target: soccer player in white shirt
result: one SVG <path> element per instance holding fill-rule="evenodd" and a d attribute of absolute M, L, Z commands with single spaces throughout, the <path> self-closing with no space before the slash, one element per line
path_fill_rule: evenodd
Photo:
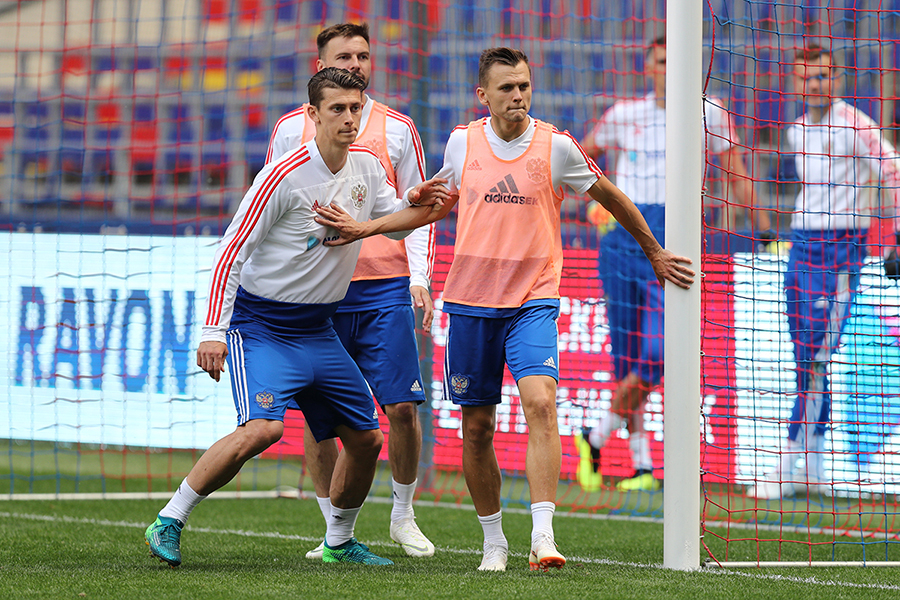
<path fill-rule="evenodd" d="M 449 137 L 439 178 L 447 179 L 451 198 L 441 210 L 393 215 L 365 224 L 352 223 L 335 208 L 320 209 L 324 222 L 342 231 L 340 241 L 377 233 L 386 225 L 407 227 L 420 223 L 414 219 L 439 218 L 458 205 L 457 232 L 453 262 L 443 294 L 444 309 L 450 316 L 444 383 L 445 395 L 462 408 L 463 472 L 484 533 L 483 556 L 479 571 L 505 571 L 509 547 L 502 529 L 500 492 L 501 474 L 493 446 L 497 406 L 500 402 L 504 362 L 515 378 L 529 430 L 525 464 L 531 498 L 532 528 L 529 568 L 536 571 L 562 567 L 566 560 L 556 547 L 552 523 L 561 463 L 561 446 L 555 405 L 559 363 L 556 324 L 559 308 L 559 286 L 562 264 L 560 206 L 566 186 L 601 203 L 638 239 L 661 282 L 667 280 L 687 289 L 695 274 L 683 263 L 691 261 L 661 248 L 633 203 L 604 176 L 571 136 L 529 116 L 532 93 L 530 68 L 524 52 L 508 48 L 485 49 L 480 58 L 478 99 L 491 115 L 455 129 Z"/>
<path fill-rule="evenodd" d="M 364 82 L 345 70 L 332 68 L 320 72 L 309 81 L 310 115 L 318 127 L 315 139 L 263 168 L 240 204 L 219 245 L 211 272 L 207 312 L 196 363 L 218 382 L 227 357 L 237 417 L 237 430 L 216 442 L 201 457 L 144 535 L 152 555 L 174 567 L 181 563 L 180 534 L 192 510 L 207 495 L 231 481 L 246 461 L 282 438 L 284 413 L 289 404 L 300 407 L 318 440 L 339 436 L 344 447 L 336 466 L 330 495 L 332 506 L 325 539 L 324 562 L 354 562 L 368 564 L 393 564 L 369 551 L 352 536 L 355 522 L 372 482 L 383 438 L 364 378 L 338 339 L 329 319 L 347 290 L 359 251 L 359 245 L 330 248 L 323 243 L 338 236 L 314 220 L 318 206 L 335 204 L 362 220 L 404 210 L 430 212 L 428 208 L 411 208 L 397 193 L 376 156 L 366 148 L 353 145 L 359 128 Z M 408 199 L 429 203 L 447 194 L 431 180 L 407 192 Z M 315 399 L 303 393 L 311 388 L 317 392 Z"/>
<path fill-rule="evenodd" d="M 634 475 L 617 483 L 617 489 L 655 491 L 661 487 L 654 475 L 649 440 L 644 424 L 647 395 L 660 382 L 663 372 L 664 295 L 652 270 L 648 268 L 641 249 L 627 232 L 614 227 L 601 240 L 600 275 L 605 296 L 616 385 L 609 413 L 602 416 L 597 426 L 584 431 L 582 437 L 575 439 L 581 454 L 576 478 L 585 490 L 594 491 L 601 487 L 600 451 L 614 431 L 627 423 Z M 646 96 L 632 100 L 621 100 L 612 105 L 582 143 L 585 152 L 594 157 L 607 154 L 611 161 L 616 185 L 636 203 L 657 239 L 665 239 L 665 104 L 666 40 L 664 36 L 653 40 L 647 49 L 645 68 L 653 89 Z M 709 97 L 705 102 L 705 153 L 719 156 L 739 204 L 752 209 L 756 203 L 754 188 L 745 166 L 737 135 L 721 100 Z M 770 223 L 767 211 L 751 210 L 758 231 L 768 233 Z"/>
<path fill-rule="evenodd" d="M 824 469 L 825 438 L 831 417 L 831 400 L 827 371 L 857 291 L 860 270 L 866 255 L 866 238 L 872 214 L 894 216 L 900 189 L 900 158 L 892 145 L 885 140 L 876 121 L 835 95 L 839 95 L 839 68 L 833 63 L 831 51 L 814 44 L 798 51 L 792 74 L 795 90 L 802 98 L 807 111 L 785 130 L 786 152 L 795 160 L 801 182 L 792 217 L 791 249 L 784 283 L 788 324 L 795 355 L 797 391 L 781 459 L 775 471 L 747 491 L 750 497 L 775 498 L 806 491 L 824 493 L 829 491 Z M 882 208 L 872 203 L 872 183 L 880 191 Z M 804 468 L 798 468 L 801 457 Z"/>
<path fill-rule="evenodd" d="M 415 318 L 410 299 L 424 311 L 423 330 L 429 331 L 434 313 L 429 288 L 434 252 L 434 227 L 429 225 L 412 232 L 402 243 L 380 236 L 364 241 L 352 282 L 332 321 L 342 342 L 359 366 L 390 423 L 388 455 L 392 473 L 393 501 L 390 536 L 411 557 L 433 556 L 434 546 L 416 525 L 412 503 L 416 487 L 422 435 L 417 406 L 425 401 L 415 336 Z M 365 95 L 357 144 L 368 146 L 377 155 L 401 192 L 422 182 L 424 178 L 424 155 L 416 128 L 410 118 Z M 319 55 L 316 68 L 339 67 L 351 71 L 369 85 L 371 71 L 368 24 L 342 23 L 325 28 L 317 37 Z M 332 474 L 338 454 L 336 443 L 332 438 L 318 443 L 307 426 L 304 432 L 305 463 L 314 485 L 318 503 L 327 522 L 330 505 L 328 497 Z M 315 135 L 315 126 L 307 114 L 307 104 L 279 118 L 271 137 L 267 163 L 298 147 Z M 324 547 L 324 542 L 306 554 L 307 558 L 320 560 Z"/>

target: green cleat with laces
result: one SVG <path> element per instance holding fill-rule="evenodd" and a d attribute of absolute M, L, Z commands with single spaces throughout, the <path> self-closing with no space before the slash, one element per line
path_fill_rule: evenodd
<path fill-rule="evenodd" d="M 146 529 L 145 540 L 150 549 L 151 556 L 156 557 L 174 568 L 181 565 L 180 536 L 185 523 L 173 518 L 158 516 L 155 522 Z"/>
<path fill-rule="evenodd" d="M 370 565 L 391 565 L 395 564 L 391 560 L 380 557 L 369 551 L 368 547 L 356 540 L 356 538 L 353 538 L 338 546 L 331 548 L 326 541 L 324 547 L 323 558 L 323 562 L 330 563 L 335 563 L 339 562 L 365 564 Z"/>

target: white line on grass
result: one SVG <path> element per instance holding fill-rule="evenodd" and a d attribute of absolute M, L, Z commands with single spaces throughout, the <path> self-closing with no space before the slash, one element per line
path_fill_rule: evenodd
<path fill-rule="evenodd" d="M 884 584 L 866 584 L 829 580 L 821 580 L 814 577 L 801 577 L 727 570 L 717 571 L 705 570 L 698 573 L 726 576 L 738 576 L 752 579 L 789 582 L 829 587 L 871 589 L 900 591 L 900 586 Z M 147 523 L 116 521 L 78 517 L 46 515 L 6 512 L 0 511 L 0 518 L 18 519 L 35 521 L 68 523 L 98 526 L 121 527 L 143 530 L 147 528 Z M 218 529 L 203 527 L 195 527 L 188 525 L 186 529 L 193 532 L 223 535 L 315 542 L 321 541 L 321 537 L 305 536 L 275 532 L 260 532 L 236 529 Z M 588 564 L 646 569 L 664 569 L 663 565 L 656 563 L 642 563 L 583 557 L 569 557 L 568 561 Z M 442 552 L 465 555 L 481 555 L 481 549 L 464 549 L 436 546 Z M 366 541 L 369 546 L 395 547 L 395 543 L 379 541 L 372 542 Z M 510 552 L 511 557 L 525 557 L 525 554 Z"/>

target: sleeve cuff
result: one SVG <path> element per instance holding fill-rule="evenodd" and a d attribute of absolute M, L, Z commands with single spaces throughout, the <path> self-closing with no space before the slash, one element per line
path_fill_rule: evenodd
<path fill-rule="evenodd" d="M 422 287 L 426 289 L 430 289 L 430 283 L 427 278 L 422 276 L 410 275 L 410 287 L 417 286 Z"/>
<path fill-rule="evenodd" d="M 226 343 L 226 330 L 219 327 L 204 326 L 202 330 L 201 342 L 212 341 Z"/>

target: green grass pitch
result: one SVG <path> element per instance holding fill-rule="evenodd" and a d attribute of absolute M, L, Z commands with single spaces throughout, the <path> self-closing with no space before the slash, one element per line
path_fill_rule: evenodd
<path fill-rule="evenodd" d="M 897 571 L 887 568 L 836 568 L 708 570 L 686 573 L 662 569 L 662 524 L 558 514 L 554 521 L 558 543 L 570 561 L 560 572 L 542 573 L 528 571 L 530 517 L 524 511 L 510 510 L 504 514 L 504 528 L 510 543 L 511 556 L 507 573 L 477 573 L 482 535 L 473 510 L 420 503 L 416 509 L 421 528 L 438 546 L 435 558 L 409 559 L 388 537 L 389 503 L 371 498 L 362 511 L 356 530 L 358 537 L 379 554 L 396 561 L 393 567 L 331 565 L 306 560 L 303 555 L 319 541 L 325 529 L 316 501 L 280 498 L 231 500 L 211 498 L 196 508 L 182 537 L 183 565 L 173 570 L 150 557 L 142 533 L 164 503 L 160 500 L 0 501 L 0 598 L 174 599 L 265 598 L 279 599 L 484 598 L 495 600 L 519 598 L 651 598 L 755 598 L 795 600 L 808 597 L 847 598 L 897 598 L 900 588 Z"/>

